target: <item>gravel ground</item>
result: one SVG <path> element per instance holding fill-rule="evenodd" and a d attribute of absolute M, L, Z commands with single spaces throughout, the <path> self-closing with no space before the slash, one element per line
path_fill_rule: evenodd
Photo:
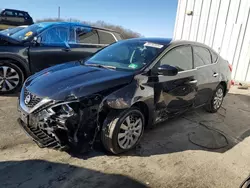
<path fill-rule="evenodd" d="M 40 149 L 28 138 L 18 125 L 16 121 L 18 115 L 16 111 L 17 97 L 0 97 L 0 187 L 13 188 L 19 187 L 28 188 L 35 188 L 60 187 L 64 188 L 103 187 L 195 187 L 239 187 L 240 183 L 250 174 L 249 165 L 250 167 L 250 137 L 250 94 L 250 90 L 239 90 L 234 87 L 225 99 L 223 106 L 217 114 L 210 114 L 201 109 L 188 112 L 179 117 L 158 125 L 153 130 L 146 130 L 140 145 L 132 151 L 119 156 L 112 156 L 99 149 L 92 151 L 87 155 L 74 157 L 64 152 L 55 151 L 50 149 Z"/>

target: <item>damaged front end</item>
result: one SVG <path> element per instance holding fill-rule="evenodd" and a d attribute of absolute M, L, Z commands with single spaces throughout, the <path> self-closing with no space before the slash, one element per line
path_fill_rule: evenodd
<path fill-rule="evenodd" d="M 101 95 L 92 95 L 81 99 L 76 99 L 68 100 L 65 102 L 60 102 L 47 99 L 40 99 L 29 92 L 26 91 L 21 93 L 19 104 L 21 114 L 26 113 L 26 118 L 20 117 L 19 122 L 24 129 L 40 147 L 47 147 L 57 149 L 64 150 L 68 148 L 78 148 L 82 150 L 86 145 L 85 149 L 89 147 L 93 143 L 97 133 L 99 129 L 99 114 L 102 108 L 102 104 L 103 98 Z M 27 98 L 32 98 L 28 103 Z"/>

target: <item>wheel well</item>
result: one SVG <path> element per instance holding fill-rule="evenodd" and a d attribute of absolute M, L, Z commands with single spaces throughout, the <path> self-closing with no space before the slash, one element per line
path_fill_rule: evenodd
<path fill-rule="evenodd" d="M 148 124 L 149 112 L 148 106 L 143 102 L 136 102 L 136 103 L 132 105 L 132 107 L 136 107 L 140 109 L 143 114 L 145 118 L 145 126 L 149 125 Z"/>
<path fill-rule="evenodd" d="M 29 76 L 28 75 L 24 67 L 19 61 L 9 58 L 0 58 L 0 62 L 8 61 L 17 63 L 14 65 L 17 65 L 22 71 L 24 75 L 25 79 Z"/>
<path fill-rule="evenodd" d="M 147 105 L 143 102 L 137 102 L 130 107 L 136 107 L 140 109 L 140 110 L 143 114 L 145 118 L 145 126 L 149 125 L 148 124 L 149 116 L 149 110 Z M 105 119 L 108 115 L 108 114 L 113 113 L 115 113 L 113 114 L 121 112 L 125 109 L 116 110 L 112 110 L 108 108 L 103 109 L 99 114 L 99 118 L 98 120 L 100 124 L 101 125 L 102 125 Z"/>
<path fill-rule="evenodd" d="M 221 81 L 220 84 L 221 85 L 224 87 L 224 97 L 226 95 L 227 91 L 227 85 L 225 81 Z"/>

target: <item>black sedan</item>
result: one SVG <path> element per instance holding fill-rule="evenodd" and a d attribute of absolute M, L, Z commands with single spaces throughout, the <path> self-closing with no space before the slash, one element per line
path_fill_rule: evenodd
<path fill-rule="evenodd" d="M 78 23 L 58 22 L 46 22 L 34 24 L 19 31 L 10 36 L 2 35 L 0 33 L 0 94 L 13 93 L 19 90 L 27 77 L 45 68 L 58 64 L 70 61 L 83 59 L 93 54 L 102 48 L 121 39 L 121 37 L 117 32 L 105 29 L 90 27 L 90 26 Z"/>
<path fill-rule="evenodd" d="M 192 108 L 203 106 L 210 112 L 215 112 L 219 109 L 230 86 L 231 76 L 231 65 L 210 48 L 202 44 L 184 41 L 173 41 L 166 39 L 132 39 L 115 43 L 103 49 L 87 60 L 80 62 L 72 62 L 51 67 L 32 76 L 25 82 L 20 95 L 19 107 L 20 115 L 19 123 L 40 147 L 48 147 L 59 148 L 83 146 L 89 143 L 93 144 L 96 139 L 100 138 L 106 149 L 115 154 L 130 150 L 138 144 L 145 128 L 182 113 Z"/>

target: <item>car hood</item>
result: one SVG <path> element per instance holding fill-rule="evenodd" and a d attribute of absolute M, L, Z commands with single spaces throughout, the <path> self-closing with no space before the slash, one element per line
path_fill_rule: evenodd
<path fill-rule="evenodd" d="M 61 64 L 44 70 L 39 72 L 27 79 L 24 85 L 28 91 L 40 97 L 47 97 L 54 100 L 65 100 L 67 97 L 72 96 L 79 98 L 86 96 L 106 90 L 112 88 L 122 85 L 130 83 L 134 76 L 132 72 L 126 72 L 94 67 L 81 65 L 80 63 L 76 62 L 71 62 L 69 63 Z"/>
<path fill-rule="evenodd" d="M 0 33 L 0 44 L 3 43 L 7 42 L 13 44 L 21 44 L 21 42 L 11 37 Z"/>

